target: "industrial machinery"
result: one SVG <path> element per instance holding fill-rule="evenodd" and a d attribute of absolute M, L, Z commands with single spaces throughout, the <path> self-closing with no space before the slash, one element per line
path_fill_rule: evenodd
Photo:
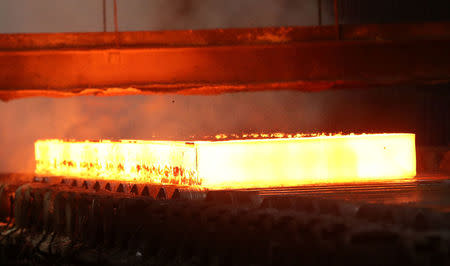
<path fill-rule="evenodd" d="M 120 32 L 118 28 L 117 7 L 114 0 L 115 32 L 0 34 L 0 100 L 13 102 L 36 97 L 108 96 L 169 94 L 206 96 L 233 93 L 269 91 L 298 91 L 316 94 L 344 90 L 382 92 L 379 103 L 374 99 L 372 105 L 382 105 L 394 98 L 414 99 L 419 115 L 414 128 L 406 130 L 394 123 L 384 132 L 374 132 L 369 126 L 383 128 L 367 119 L 364 129 L 347 128 L 345 133 L 265 132 L 223 133 L 189 139 L 150 138 L 145 140 L 109 140 L 100 136 L 97 140 L 40 138 L 34 141 L 35 173 L 0 173 L 0 264 L 215 265 L 447 265 L 450 261 L 450 123 L 448 106 L 450 78 L 450 12 L 442 12 L 443 7 L 449 7 L 448 1 L 437 1 L 436 7 L 417 1 L 381 1 L 377 4 L 354 1 L 325 1 L 317 0 L 318 25 L 249 28 Z M 384 2 L 397 3 L 403 13 L 388 12 Z M 334 23 L 324 26 L 321 19 L 330 13 Z M 404 114 L 403 105 L 399 104 L 397 113 Z"/>

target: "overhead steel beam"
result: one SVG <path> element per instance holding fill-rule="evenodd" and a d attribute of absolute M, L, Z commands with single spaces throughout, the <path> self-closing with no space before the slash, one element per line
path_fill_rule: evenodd
<path fill-rule="evenodd" d="M 416 25 L 376 25 L 342 26 L 342 40 L 336 41 L 334 27 L 302 27 L 192 31 L 142 32 L 111 33 L 19 34 L 0 35 L 0 98 L 4 100 L 32 96 L 66 96 L 91 94 L 108 95 L 159 93 L 202 94 L 214 94 L 226 92 L 285 89 L 311 91 L 339 88 L 364 88 L 386 86 L 396 86 L 450 84 L 450 23 L 437 23 Z"/>

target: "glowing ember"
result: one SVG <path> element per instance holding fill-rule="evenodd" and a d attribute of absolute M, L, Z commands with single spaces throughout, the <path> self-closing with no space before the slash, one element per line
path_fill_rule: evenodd
<path fill-rule="evenodd" d="M 302 138 L 292 138 L 244 140 L 183 142 L 171 141 L 134 141 L 124 140 L 116 142 L 109 141 L 89 142 L 82 142 L 54 140 L 40 140 L 35 142 L 36 164 L 36 175 L 66 176 L 99 179 L 111 179 L 153 183 L 188 185 L 202 185 L 208 188 L 236 188 L 290 186 L 319 183 L 356 182 L 374 180 L 384 180 L 414 177 L 416 173 L 415 156 L 415 134 L 372 134 L 370 135 L 321 136 Z"/>

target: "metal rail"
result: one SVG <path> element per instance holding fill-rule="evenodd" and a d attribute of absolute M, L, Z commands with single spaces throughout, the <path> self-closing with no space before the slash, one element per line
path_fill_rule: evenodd
<path fill-rule="evenodd" d="M 341 88 L 359 88 L 448 84 L 450 80 L 450 28 L 448 22 L 417 25 L 344 25 L 340 26 L 343 41 L 335 41 L 336 31 L 335 27 L 301 27 L 189 31 L 60 34 L 12 34 L 0 35 L 0 98 L 4 100 L 30 96 L 67 96 L 95 94 L 110 95 L 165 93 L 194 94 L 214 94 L 239 91 L 284 90 L 316 91 Z M 119 38 L 120 50 L 116 45 Z"/>

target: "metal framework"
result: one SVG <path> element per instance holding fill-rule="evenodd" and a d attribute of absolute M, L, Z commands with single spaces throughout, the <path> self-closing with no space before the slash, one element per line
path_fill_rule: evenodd
<path fill-rule="evenodd" d="M 340 88 L 360 88 L 420 85 L 450 84 L 450 23 L 423 23 L 421 24 L 355 25 L 301 27 L 288 27 L 183 31 L 36 34 L 0 34 L 0 98 L 4 100 L 33 96 L 67 96 L 93 94 L 98 95 L 145 94 L 154 93 L 215 94 L 227 92 L 288 89 L 292 90 L 311 91 Z M 336 39 L 339 30 L 340 40 Z"/>

